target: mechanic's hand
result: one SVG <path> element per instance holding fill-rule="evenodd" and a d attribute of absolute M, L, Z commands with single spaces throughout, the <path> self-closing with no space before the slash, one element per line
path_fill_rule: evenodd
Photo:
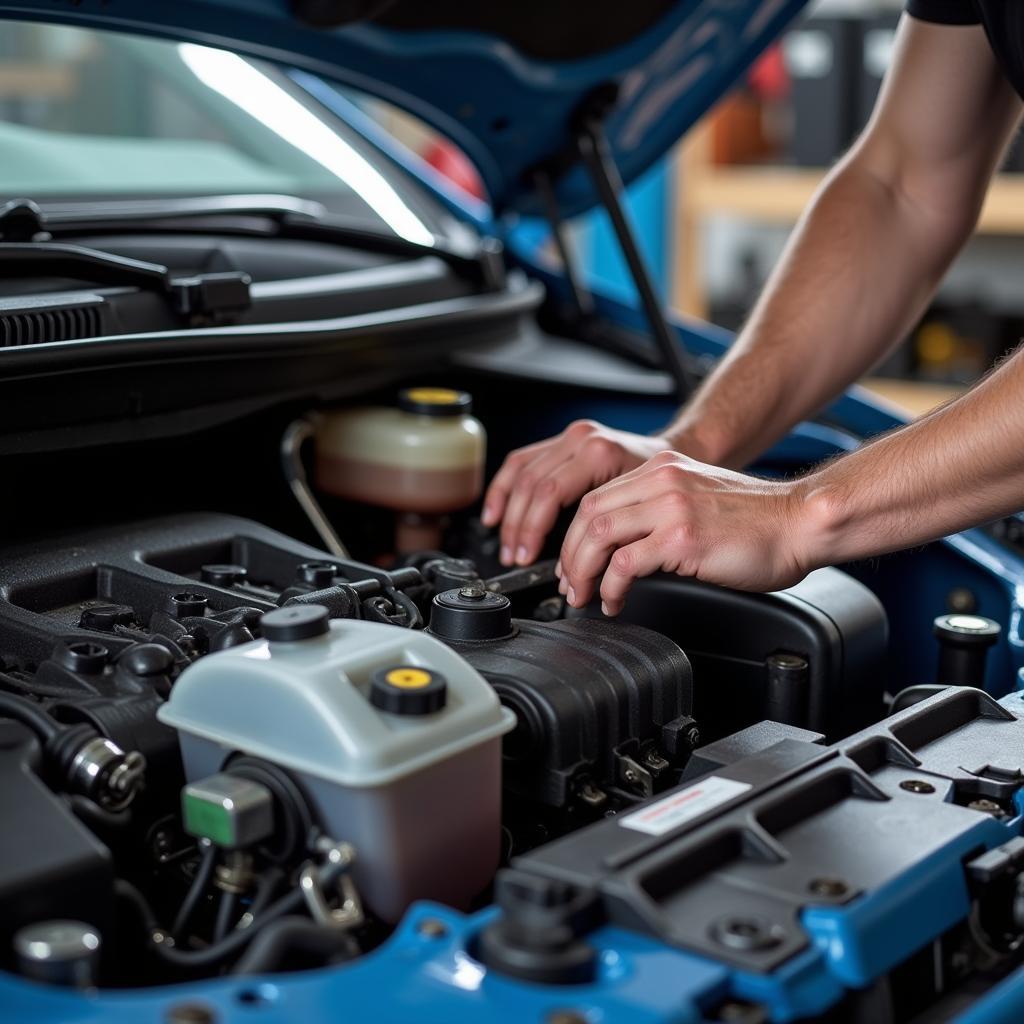
<path fill-rule="evenodd" d="M 665 436 L 644 436 L 605 427 L 593 421 L 581 420 L 571 424 L 558 436 L 517 450 L 508 455 L 485 494 L 482 522 L 488 527 L 502 523 L 500 560 L 503 565 L 526 565 L 536 560 L 545 539 L 555 523 L 560 509 L 573 503 L 594 487 L 640 465 L 657 453 L 671 447 Z"/>
<path fill-rule="evenodd" d="M 572 606 L 581 608 L 592 598 L 599 579 L 603 613 L 614 616 L 621 611 L 627 592 L 636 579 L 661 570 L 737 589 L 760 591 L 780 589 L 798 582 L 812 567 L 802 548 L 804 496 L 800 482 L 769 481 L 700 463 L 675 452 L 663 451 L 635 470 L 585 495 L 566 535 L 559 565 L 560 589 Z"/>

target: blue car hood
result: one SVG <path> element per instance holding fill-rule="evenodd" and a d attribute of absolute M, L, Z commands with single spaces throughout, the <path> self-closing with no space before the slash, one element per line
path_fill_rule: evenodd
<path fill-rule="evenodd" d="M 720 97 L 805 4 L 806 0 L 526 0 L 172 0 L 0 0 L 0 17 L 53 21 L 150 34 L 215 46 L 304 68 L 396 103 L 450 137 L 478 166 L 496 213 L 537 213 L 542 208 L 534 180 L 537 168 L 552 169 L 561 212 L 570 216 L 591 207 L 598 199 L 573 150 L 573 125 L 594 97 L 614 96 L 605 126 L 623 180 L 628 183 L 656 161 Z"/>

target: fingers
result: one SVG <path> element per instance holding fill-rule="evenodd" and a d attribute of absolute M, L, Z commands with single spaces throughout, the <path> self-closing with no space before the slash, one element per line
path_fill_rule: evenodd
<path fill-rule="evenodd" d="M 530 496 L 524 496 L 525 513 L 520 523 L 518 535 L 515 542 L 515 561 L 521 565 L 531 564 L 539 555 L 546 537 L 555 524 L 561 509 L 579 499 L 593 483 L 595 468 L 585 460 L 578 458 L 571 458 L 559 465 L 535 485 Z"/>
<path fill-rule="evenodd" d="M 657 527 L 658 509 L 650 505 L 636 504 L 596 516 L 574 553 L 571 565 L 571 573 L 566 578 L 565 594 L 570 604 L 580 608 L 591 599 L 597 581 L 607 566 L 613 552 L 642 538 Z"/>
<path fill-rule="evenodd" d="M 663 568 L 664 553 L 661 541 L 657 534 L 651 534 L 614 552 L 602 579 L 600 590 L 603 614 L 610 616 L 618 615 L 623 608 L 626 595 L 636 579 L 647 576 Z"/>
<path fill-rule="evenodd" d="M 527 539 L 532 547 L 539 548 L 545 534 L 541 534 L 538 540 L 535 536 L 524 537 L 522 533 L 525 522 L 538 505 L 537 513 L 542 521 L 550 516 L 552 525 L 557 515 L 559 504 L 558 477 L 571 457 L 562 448 L 556 447 L 537 457 L 520 471 L 508 501 L 500 531 L 501 541 L 500 561 L 504 564 L 528 564 L 530 553 L 527 549 Z"/>
<path fill-rule="evenodd" d="M 537 446 L 530 446 L 511 453 L 505 460 L 486 491 L 481 519 L 485 526 L 492 527 L 500 522 L 505 513 L 509 497 L 515 485 L 516 479 L 524 467 L 536 454 Z"/>
<path fill-rule="evenodd" d="M 651 500 L 677 492 L 680 473 L 686 471 L 668 461 L 657 457 L 637 469 L 621 476 L 585 495 L 564 539 L 561 555 L 562 568 L 571 578 L 577 549 L 596 518 L 627 506 Z M 668 517 L 681 513 L 683 509 L 669 507 L 664 510 Z"/>

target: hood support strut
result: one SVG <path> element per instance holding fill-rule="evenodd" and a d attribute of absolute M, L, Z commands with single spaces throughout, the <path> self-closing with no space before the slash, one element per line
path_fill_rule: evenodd
<path fill-rule="evenodd" d="M 576 146 L 605 208 L 637 289 L 664 367 L 674 381 L 678 398 L 683 401 L 693 393 L 697 384 L 685 361 L 684 355 L 658 296 L 648 268 L 637 244 L 634 232 L 620 198 L 623 185 L 599 118 L 592 115 L 582 118 L 576 137 Z"/>

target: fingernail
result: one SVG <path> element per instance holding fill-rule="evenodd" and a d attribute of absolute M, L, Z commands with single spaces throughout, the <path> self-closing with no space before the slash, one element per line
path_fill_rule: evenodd
<path fill-rule="evenodd" d="M 516 552 L 516 561 L 521 565 L 526 565 L 529 561 L 529 553 L 525 547 L 526 546 L 519 546 Z"/>
<path fill-rule="evenodd" d="M 568 585 L 567 581 L 564 579 L 560 579 L 558 587 L 558 592 L 564 596 L 567 593 Z"/>
<path fill-rule="evenodd" d="M 556 562 L 554 570 L 554 574 L 560 579 L 562 575 L 561 561 L 560 560 Z"/>
<path fill-rule="evenodd" d="M 488 507 L 484 507 L 481 516 L 481 520 L 484 526 L 489 527 L 495 526 L 496 518 L 493 508 Z"/>
<path fill-rule="evenodd" d="M 507 546 L 502 546 L 500 550 L 499 559 L 502 565 L 508 566 L 511 565 L 513 561 L 511 548 Z"/>
<path fill-rule="evenodd" d="M 610 617 L 612 613 L 611 612 L 607 603 L 603 601 L 601 603 L 601 610 L 603 615 Z"/>
<path fill-rule="evenodd" d="M 576 601 L 576 597 L 575 592 L 573 587 L 569 586 L 567 592 L 566 596 L 569 604 L 575 606 Z"/>

